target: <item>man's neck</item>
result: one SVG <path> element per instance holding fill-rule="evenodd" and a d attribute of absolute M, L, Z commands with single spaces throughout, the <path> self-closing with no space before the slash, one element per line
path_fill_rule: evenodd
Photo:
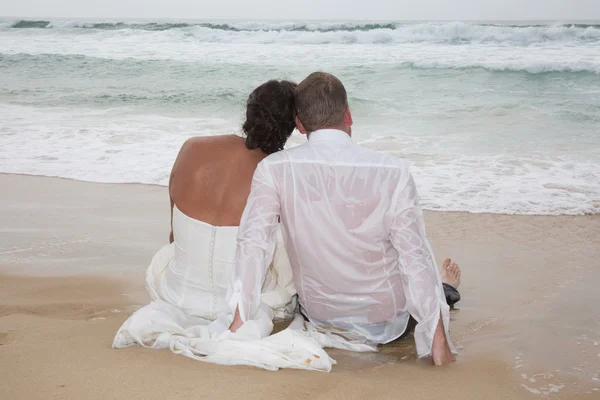
<path fill-rule="evenodd" d="M 333 126 L 323 127 L 316 130 L 314 131 L 322 130 L 326 130 L 328 129 L 333 130 L 337 130 L 345 132 L 347 135 L 351 137 L 352 136 L 351 133 L 350 127 L 344 124 L 340 124 L 342 125 L 337 125 Z M 309 137 L 312 132 L 311 132 L 307 134 L 307 137 Z"/>

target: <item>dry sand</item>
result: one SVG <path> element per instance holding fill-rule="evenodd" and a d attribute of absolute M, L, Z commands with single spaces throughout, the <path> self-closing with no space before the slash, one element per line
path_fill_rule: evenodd
<path fill-rule="evenodd" d="M 52 178 L 0 175 L 0 384 L 0 399 L 197 399 L 212 398 L 277 399 L 439 399 L 600 398 L 600 215 L 571 217 L 533 217 L 430 212 L 426 214 L 428 230 L 438 259 L 451 255 L 463 267 L 462 301 L 452 315 L 451 334 L 461 353 L 457 364 L 437 369 L 416 360 L 412 338 L 371 355 L 331 350 L 338 363 L 330 374 L 290 370 L 270 372 L 244 367 L 224 367 L 195 361 L 163 351 L 134 348 L 122 350 L 110 349 L 115 331 L 133 310 L 149 301 L 144 289 L 144 271 L 155 251 L 167 241 L 169 212 L 166 188 L 140 185 L 92 184 Z"/>

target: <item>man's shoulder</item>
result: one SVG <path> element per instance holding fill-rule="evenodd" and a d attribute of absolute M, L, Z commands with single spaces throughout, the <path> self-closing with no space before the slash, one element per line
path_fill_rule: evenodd
<path fill-rule="evenodd" d="M 262 162 L 263 164 L 272 165 L 292 162 L 311 161 L 317 160 L 321 162 L 331 161 L 332 164 L 351 165 L 370 167 L 376 167 L 384 169 L 393 169 L 405 171 L 409 170 L 410 166 L 409 162 L 394 155 L 378 151 L 358 145 L 353 145 L 347 148 L 347 151 L 335 154 L 335 159 L 322 159 L 323 155 L 316 156 L 308 142 L 297 146 L 274 153 L 266 157 Z"/>
<path fill-rule="evenodd" d="M 410 163 L 406 160 L 385 152 L 379 151 L 358 145 L 354 147 L 357 149 L 355 159 L 359 162 L 364 162 L 370 165 L 385 168 L 390 168 L 404 170 L 408 170 L 410 167 Z"/>
<path fill-rule="evenodd" d="M 294 157 L 299 155 L 305 153 L 309 147 L 307 143 L 290 148 L 282 150 L 271 154 L 266 157 L 263 161 L 263 163 L 268 164 L 276 164 L 284 162 L 288 162 L 294 158 Z"/>

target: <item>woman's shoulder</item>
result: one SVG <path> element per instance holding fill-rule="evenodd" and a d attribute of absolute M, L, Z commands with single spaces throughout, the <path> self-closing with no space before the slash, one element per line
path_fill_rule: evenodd
<path fill-rule="evenodd" d="M 197 136 L 188 138 L 182 145 L 182 150 L 191 148 L 211 146 L 223 144 L 240 143 L 238 144 L 243 145 L 244 139 L 236 135 L 230 134 L 228 135 Z"/>
<path fill-rule="evenodd" d="M 242 138 L 234 135 L 217 135 L 213 136 L 204 136 L 190 137 L 182 144 L 178 158 L 196 157 L 204 155 L 208 156 L 215 155 L 225 152 L 231 153 L 233 151 L 244 148 L 244 142 Z"/>
<path fill-rule="evenodd" d="M 248 167 L 255 166 L 267 156 L 259 149 L 249 150 L 245 145 L 244 138 L 233 135 L 219 135 L 217 136 L 209 136 L 191 137 L 184 142 L 177 158 L 176 164 L 199 167 L 206 163 L 213 165 L 220 165 L 225 162 L 234 165 L 245 165 Z"/>

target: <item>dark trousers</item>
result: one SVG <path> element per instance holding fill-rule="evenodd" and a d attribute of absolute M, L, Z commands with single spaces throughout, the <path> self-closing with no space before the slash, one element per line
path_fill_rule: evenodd
<path fill-rule="evenodd" d="M 461 296 L 457 289 L 443 282 L 443 288 L 447 303 L 451 308 L 460 300 Z M 413 332 L 418 322 L 411 316 L 410 317 L 405 331 L 397 340 L 401 340 Z"/>
<path fill-rule="evenodd" d="M 461 298 L 460 294 L 457 289 L 443 282 L 443 287 L 446 300 L 447 304 L 452 308 Z M 417 322 L 411 315 L 410 317 L 405 332 L 397 339 L 393 341 L 404 339 L 409 334 L 413 332 Z M 299 304 L 298 309 L 299 311 L 306 321 L 310 321 L 301 306 Z"/>

